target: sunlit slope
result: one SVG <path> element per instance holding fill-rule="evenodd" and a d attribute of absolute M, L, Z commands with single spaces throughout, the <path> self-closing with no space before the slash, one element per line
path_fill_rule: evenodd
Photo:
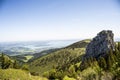
<path fill-rule="evenodd" d="M 80 41 L 69 46 L 57 51 L 42 57 L 37 59 L 32 62 L 31 61 L 30 68 L 31 69 L 29 69 L 31 73 L 36 74 L 40 74 L 40 75 L 47 71 L 48 71 L 54 68 L 58 68 L 58 69 L 60 68 L 69 67 L 69 64 L 73 63 L 73 64 L 81 61 L 81 57 L 85 52 L 85 48 L 90 41 L 90 40 L 87 39 L 87 40 Z"/>
<path fill-rule="evenodd" d="M 90 44 L 91 39 L 84 39 L 86 40 L 79 41 L 68 46 L 65 48 L 85 48 L 86 47 L 89 42 Z"/>

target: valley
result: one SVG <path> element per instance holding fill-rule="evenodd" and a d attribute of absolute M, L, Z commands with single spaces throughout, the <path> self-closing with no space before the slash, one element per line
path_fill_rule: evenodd
<path fill-rule="evenodd" d="M 71 44 L 79 40 L 50 40 L 48 41 L 32 41 L 24 42 L 26 41 L 20 42 L 1 42 L 0 45 L 0 52 L 3 52 L 8 55 L 12 56 L 17 55 L 28 54 L 32 54 L 40 52 L 46 50 L 58 48 L 61 48 Z"/>

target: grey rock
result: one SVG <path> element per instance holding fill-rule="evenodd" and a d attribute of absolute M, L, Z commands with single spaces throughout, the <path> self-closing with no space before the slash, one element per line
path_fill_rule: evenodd
<path fill-rule="evenodd" d="M 97 58 L 102 55 L 105 55 L 109 50 L 110 52 L 110 49 L 114 50 L 115 48 L 114 39 L 114 35 L 111 30 L 104 30 L 99 33 L 97 35 L 94 39 L 93 37 L 93 40 L 88 44 L 86 49 L 86 53 L 84 57 L 87 58 L 85 57 L 90 57 L 91 56 Z"/>

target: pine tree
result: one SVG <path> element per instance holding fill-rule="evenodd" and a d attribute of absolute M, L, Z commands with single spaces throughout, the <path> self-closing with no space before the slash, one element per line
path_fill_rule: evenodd
<path fill-rule="evenodd" d="M 107 63 L 107 68 L 110 70 L 112 66 L 111 60 L 110 56 L 108 56 Z"/>
<path fill-rule="evenodd" d="M 119 54 L 120 54 L 118 49 L 119 48 L 115 47 L 115 52 L 114 52 L 117 57 Z"/>
<path fill-rule="evenodd" d="M 120 53 L 120 42 L 118 42 L 118 49 Z"/>
<path fill-rule="evenodd" d="M 119 67 L 120 65 L 120 53 L 118 49 L 118 46 L 115 47 L 115 53 L 114 51 L 115 55 L 116 61 L 118 64 Z"/>
<path fill-rule="evenodd" d="M 100 57 L 98 61 L 101 68 L 106 69 L 107 67 L 106 60 L 102 57 Z"/>
<path fill-rule="evenodd" d="M 1 59 L 1 68 L 4 69 L 4 68 L 5 64 L 4 66 L 5 59 L 4 58 L 4 54 L 2 52 Z"/>
<path fill-rule="evenodd" d="M 6 69 L 10 67 L 11 67 L 12 62 L 11 61 L 8 56 L 5 56 L 4 53 L 2 53 L 1 58 L 1 67 L 2 69 Z"/>
<path fill-rule="evenodd" d="M 116 61 L 116 59 L 115 58 L 112 50 L 110 50 L 109 56 L 111 60 L 112 63 L 115 63 Z"/>
<path fill-rule="evenodd" d="M 15 60 L 13 64 L 13 68 L 18 69 L 19 67 L 19 65 L 17 61 Z"/>
<path fill-rule="evenodd" d="M 92 58 L 90 56 L 88 59 L 87 57 L 87 62 L 88 66 L 91 66 L 92 64 L 92 60 L 91 62 Z"/>
<path fill-rule="evenodd" d="M 88 61 L 85 57 L 85 60 L 83 64 L 84 64 L 83 69 L 87 68 L 89 66 Z"/>

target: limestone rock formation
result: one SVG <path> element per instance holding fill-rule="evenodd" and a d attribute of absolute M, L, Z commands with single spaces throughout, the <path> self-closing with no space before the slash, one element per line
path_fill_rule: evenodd
<path fill-rule="evenodd" d="M 113 35 L 112 31 L 108 30 L 104 30 L 99 33 L 97 35 L 94 39 L 93 37 L 93 40 L 87 45 L 85 57 L 90 57 L 91 56 L 97 58 L 102 55 L 103 55 L 107 54 L 105 53 L 111 50 L 110 49 L 114 50 L 115 46 L 114 41 L 113 37 L 114 39 L 114 33 Z"/>

